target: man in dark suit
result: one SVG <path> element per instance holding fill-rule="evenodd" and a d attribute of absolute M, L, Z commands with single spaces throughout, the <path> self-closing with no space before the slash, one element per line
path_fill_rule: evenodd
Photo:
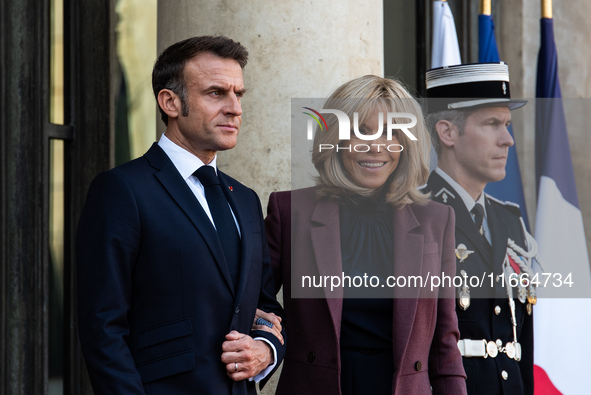
<path fill-rule="evenodd" d="M 216 152 L 235 147 L 241 122 L 241 98 L 245 90 L 242 71 L 249 55 L 243 46 L 227 38 L 206 36 L 191 38 L 172 45 L 159 56 L 153 70 L 153 86 L 166 131 L 144 156 L 99 175 L 92 183 L 79 224 L 77 238 L 79 332 L 83 351 L 95 394 L 256 394 L 255 381 L 265 381 L 282 360 L 285 349 L 280 321 L 282 309 L 276 300 L 259 199 L 255 192 L 216 169 Z M 254 326 L 255 313 L 268 318 Z"/>
<path fill-rule="evenodd" d="M 484 193 L 485 184 L 502 180 L 505 176 L 508 149 L 514 142 L 507 128 L 511 121 L 511 110 L 525 105 L 524 101 L 510 99 L 508 66 L 502 63 L 451 66 L 427 71 L 427 93 L 433 139 L 438 155 L 438 167 L 429 177 L 427 187 L 434 200 L 453 206 L 456 217 L 456 241 L 457 275 L 466 280 L 457 290 L 456 308 L 460 332 L 459 346 L 467 376 L 468 394 L 533 394 L 533 331 L 532 306 L 535 302 L 535 290 L 526 284 L 516 284 L 521 276 L 532 275 L 537 265 L 534 258 L 537 247 L 525 229 L 518 206 L 512 203 L 500 201 Z"/>

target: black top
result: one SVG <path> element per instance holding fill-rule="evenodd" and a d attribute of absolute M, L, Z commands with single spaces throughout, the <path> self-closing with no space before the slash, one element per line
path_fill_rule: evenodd
<path fill-rule="evenodd" d="M 351 277 L 350 287 L 346 276 L 345 283 L 341 331 L 341 347 L 366 349 L 391 352 L 392 348 L 392 320 L 393 308 L 392 297 L 393 289 L 380 286 L 385 283 L 387 277 L 393 273 L 393 207 L 383 201 L 356 196 L 340 206 L 340 229 L 343 275 Z M 376 285 L 379 277 L 379 285 L 374 288 L 371 284 Z"/>

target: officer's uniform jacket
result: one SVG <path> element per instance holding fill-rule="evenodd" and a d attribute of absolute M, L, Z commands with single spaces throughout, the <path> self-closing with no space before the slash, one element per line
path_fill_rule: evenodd
<path fill-rule="evenodd" d="M 520 220 L 520 211 L 516 205 L 508 204 L 486 196 L 485 201 L 488 222 L 493 247 L 486 245 L 461 197 L 438 173 L 432 172 L 429 178 L 426 190 L 431 191 L 432 199 L 454 207 L 456 218 L 456 248 L 462 244 L 473 253 L 463 254 L 464 259 L 457 258 L 456 275 L 476 276 L 485 283 L 486 288 L 470 287 L 470 304 L 466 310 L 460 307 L 460 299 L 456 296 L 456 308 L 461 339 L 483 340 L 496 342 L 499 338 L 503 346 L 514 339 L 509 299 L 505 288 L 501 288 L 501 282 L 495 281 L 498 275 L 502 275 L 502 268 L 506 253 L 509 238 L 524 249 L 526 245 L 525 236 Z M 514 292 L 517 340 L 521 345 L 522 353 L 520 362 L 509 357 L 501 350 L 496 357 L 462 357 L 467 377 L 468 394 L 503 394 L 508 395 L 533 394 L 533 318 L 531 314 L 533 309 L 527 308 L 527 303 L 520 302 Z M 491 290 L 491 272 L 494 289 Z M 458 287 L 456 295 L 462 290 Z"/>

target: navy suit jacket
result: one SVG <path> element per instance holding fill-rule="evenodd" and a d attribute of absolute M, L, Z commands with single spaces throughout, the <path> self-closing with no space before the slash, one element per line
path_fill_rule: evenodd
<path fill-rule="evenodd" d="M 164 151 L 155 143 L 144 156 L 99 175 L 91 185 L 79 224 L 77 236 L 77 261 L 79 336 L 95 394 L 256 394 L 254 383 L 246 381 L 234 382 L 226 375 L 225 365 L 221 362 L 222 346 L 226 334 L 233 330 L 255 337 L 266 337 L 276 346 L 279 366 L 286 348 L 271 333 L 251 330 L 256 307 L 282 316 L 282 310 L 274 295 L 274 287 L 260 204 L 255 192 L 219 171 L 220 182 L 240 226 L 241 240 L 240 280 L 237 292 L 233 289 L 231 277 L 214 227 L 192 192 Z"/>

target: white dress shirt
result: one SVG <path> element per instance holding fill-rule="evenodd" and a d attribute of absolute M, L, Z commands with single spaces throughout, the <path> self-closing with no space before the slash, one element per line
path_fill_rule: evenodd
<path fill-rule="evenodd" d="M 157 144 L 163 149 L 183 178 L 199 202 L 209 218 L 215 229 L 215 224 L 208 206 L 203 185 L 193 173 L 205 164 L 199 158 L 183 148 L 174 143 L 163 134 Z M 217 154 L 208 166 L 213 167 L 217 176 Z M 230 206 L 231 212 L 240 236 L 240 229 L 235 216 Z"/>

